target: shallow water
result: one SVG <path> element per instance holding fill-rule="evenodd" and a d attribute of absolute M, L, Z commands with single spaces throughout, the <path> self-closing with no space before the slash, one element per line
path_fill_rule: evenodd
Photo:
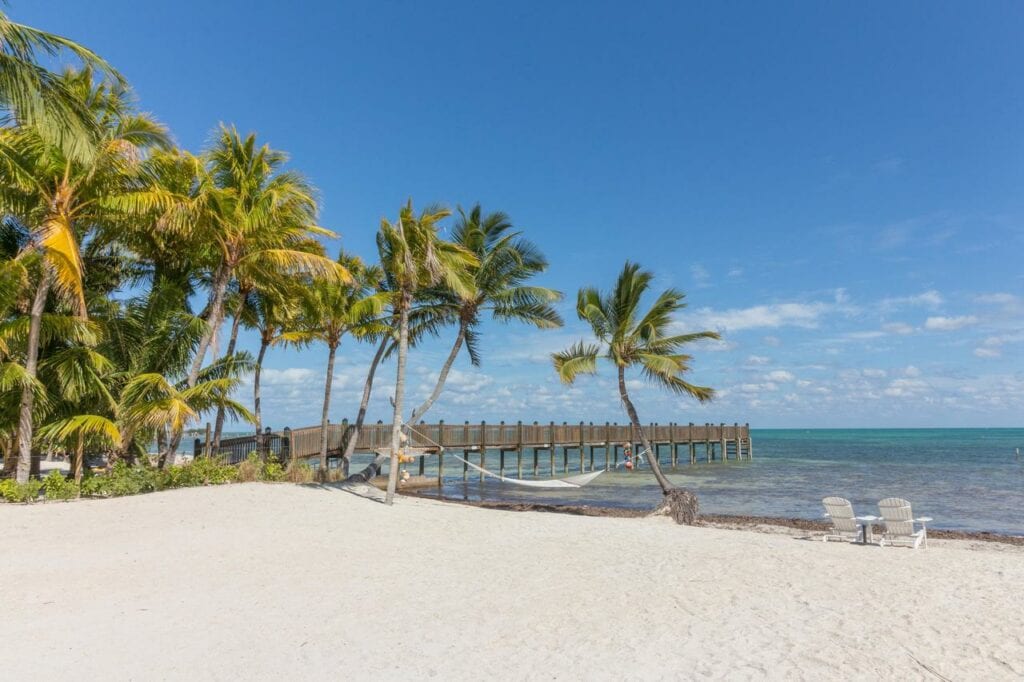
<path fill-rule="evenodd" d="M 1015 449 L 1024 450 L 1024 429 L 904 429 L 896 430 L 753 430 L 754 460 L 684 464 L 667 471 L 674 482 L 698 492 L 702 512 L 786 517 L 821 518 L 821 498 L 834 494 L 851 499 L 857 514 L 877 514 L 877 500 L 892 496 L 910 499 L 916 515 L 933 516 L 935 528 L 982 531 L 1024 535 L 1024 453 L 1017 459 Z M 571 490 L 533 490 L 487 478 L 483 482 L 472 469 L 464 482 L 461 463 L 449 457 L 445 461 L 445 486 L 439 491 L 423 491 L 456 499 L 489 500 L 650 508 L 658 501 L 660 494 L 649 469 L 628 472 L 621 468 L 607 472 L 583 488 Z M 539 452 L 539 479 L 550 476 L 550 454 Z M 506 453 L 506 475 L 516 476 L 516 453 Z M 524 453 L 524 477 L 532 478 L 533 452 Z M 579 472 L 579 452 L 569 451 L 570 474 Z M 486 466 L 493 471 L 499 468 L 499 453 L 488 452 Z M 556 476 L 563 476 L 563 453 L 556 454 Z M 596 468 L 604 467 L 604 451 L 595 450 Z M 436 458 L 430 458 L 425 474 L 436 475 Z M 668 447 L 661 448 L 663 468 L 669 461 Z M 471 453 L 471 461 L 478 463 L 479 453 Z M 680 458 L 686 458 L 686 448 L 680 447 Z M 412 474 L 419 470 L 416 464 L 409 466 Z"/>

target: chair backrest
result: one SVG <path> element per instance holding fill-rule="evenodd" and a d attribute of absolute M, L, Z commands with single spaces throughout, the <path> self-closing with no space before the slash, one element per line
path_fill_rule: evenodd
<path fill-rule="evenodd" d="M 859 528 L 854 516 L 852 505 L 848 500 L 840 497 L 827 497 L 822 500 L 826 512 L 830 518 L 836 530 L 844 532 L 857 532 Z"/>
<path fill-rule="evenodd" d="M 885 498 L 879 502 L 879 512 L 884 520 L 887 533 L 892 535 L 907 536 L 913 535 L 914 531 L 913 524 L 913 516 L 910 502 L 900 498 Z"/>

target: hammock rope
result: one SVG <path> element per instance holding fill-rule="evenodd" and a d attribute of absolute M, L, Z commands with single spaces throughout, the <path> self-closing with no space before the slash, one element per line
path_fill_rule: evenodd
<path fill-rule="evenodd" d="M 502 482 L 526 487 L 555 489 L 556 488 L 578 488 L 586 485 L 609 469 L 608 468 L 582 474 L 564 477 L 560 479 L 538 480 L 529 480 L 510 477 L 495 473 L 481 466 L 476 465 L 455 453 L 448 453 L 469 467 L 486 475 L 497 479 Z M 403 424 L 403 428 L 410 432 L 414 432 L 438 448 L 440 453 L 445 453 L 445 448 L 427 435 L 410 424 Z M 636 462 L 640 462 L 647 449 L 633 456 Z M 625 465 L 626 460 L 610 468 L 615 469 Z"/>

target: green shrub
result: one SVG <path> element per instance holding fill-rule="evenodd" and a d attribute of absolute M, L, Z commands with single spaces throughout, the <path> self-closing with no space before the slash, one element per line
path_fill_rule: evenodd
<path fill-rule="evenodd" d="M 112 497 L 139 494 L 164 488 L 162 477 L 159 471 L 141 466 L 129 466 L 125 461 L 117 461 L 112 468 L 105 473 L 92 476 L 84 479 L 81 486 L 82 496 Z"/>
<path fill-rule="evenodd" d="M 193 481 L 192 485 L 214 485 L 228 483 L 235 479 L 237 472 L 236 468 L 224 463 L 221 459 L 210 457 L 196 458 L 191 464 L 186 466 L 190 471 Z"/>
<path fill-rule="evenodd" d="M 262 481 L 275 482 L 283 481 L 285 477 L 286 473 L 284 468 L 278 460 L 273 458 L 269 458 L 263 465 L 261 473 Z"/>
<path fill-rule="evenodd" d="M 30 480 L 23 484 L 19 484 L 13 479 L 0 480 L 0 498 L 7 502 L 20 503 L 26 503 L 35 501 L 38 497 L 43 484 L 41 480 Z"/>
<path fill-rule="evenodd" d="M 76 498 L 79 493 L 79 485 L 73 480 L 69 480 L 63 473 L 58 470 L 53 470 L 42 480 L 42 487 L 44 494 L 46 500 L 66 500 Z"/>

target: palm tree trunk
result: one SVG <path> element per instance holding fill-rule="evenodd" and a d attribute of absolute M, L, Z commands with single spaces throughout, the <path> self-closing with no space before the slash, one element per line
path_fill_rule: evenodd
<path fill-rule="evenodd" d="M 245 298 L 245 292 L 239 292 L 242 297 L 238 307 L 234 313 L 231 332 L 228 345 L 225 354 L 225 358 L 231 357 L 235 352 Z M 212 446 L 211 453 L 219 451 L 222 432 L 226 414 L 224 406 L 220 405 L 217 410 L 215 425 L 212 441 Z"/>
<path fill-rule="evenodd" d="M 72 456 L 71 469 L 75 482 L 80 484 L 83 476 L 84 456 L 84 438 L 79 435 L 76 448 Z"/>
<path fill-rule="evenodd" d="M 24 484 L 29 479 L 31 468 L 33 429 L 32 413 L 34 402 L 34 385 L 26 385 L 22 390 L 20 405 L 18 429 L 18 450 L 19 454 L 16 469 L 16 481 Z M 33 300 L 30 316 L 30 325 L 27 343 L 25 371 L 30 378 L 35 379 L 37 373 L 41 320 L 51 282 L 51 274 L 49 268 L 43 263 L 43 272 Z"/>
<path fill-rule="evenodd" d="M 327 465 L 327 457 L 328 435 L 327 428 L 335 359 L 337 347 L 337 343 L 329 343 L 329 353 L 327 367 L 321 423 L 320 462 L 319 461 L 320 474 L 326 481 Z"/>
<path fill-rule="evenodd" d="M 402 443 L 402 427 L 406 361 L 408 352 L 409 328 L 409 309 L 411 305 L 411 297 L 409 293 L 403 292 L 400 304 L 399 325 L 399 342 L 392 428 L 392 445 L 390 466 L 387 490 L 385 501 L 388 506 L 392 504 L 397 486 L 399 459 L 399 453 Z"/>
<path fill-rule="evenodd" d="M 192 388 L 196 385 L 203 361 L 212 339 L 223 319 L 223 303 L 230 277 L 230 271 L 228 267 L 222 264 L 215 276 L 211 295 L 209 317 L 207 321 L 207 328 L 202 336 L 187 379 L 187 387 Z M 161 456 L 161 468 L 168 460 L 173 464 L 183 433 L 183 429 L 176 429 L 172 435 L 168 444 L 166 453 Z"/>
<path fill-rule="evenodd" d="M 261 336 L 261 344 L 254 371 L 254 409 L 256 444 L 257 450 L 262 453 L 265 449 L 265 445 L 263 441 L 261 410 L 261 390 L 260 386 L 262 366 L 267 348 L 270 345 L 265 336 Z"/>
<path fill-rule="evenodd" d="M 625 381 L 625 367 L 618 366 L 618 383 L 620 396 L 634 429 L 639 433 L 644 450 L 648 453 L 648 459 L 653 473 L 664 495 L 662 503 L 654 513 L 666 513 L 673 517 L 677 522 L 691 525 L 695 523 L 698 511 L 698 502 L 696 496 L 691 491 L 674 487 L 663 474 L 656 456 L 648 437 L 642 427 L 636 410 L 628 394 Z"/>
<path fill-rule="evenodd" d="M 354 424 L 348 432 L 344 453 L 344 462 L 347 464 L 354 452 L 362 425 L 364 421 L 372 391 L 376 370 L 390 340 L 391 336 L 385 335 L 380 344 L 369 368 L 365 382 L 358 413 Z"/>
<path fill-rule="evenodd" d="M 439 374 L 437 381 L 433 390 L 429 397 L 413 412 L 410 418 L 409 423 L 414 426 L 418 423 L 439 397 L 451 368 L 464 342 L 466 333 L 466 326 L 465 322 L 460 322 L 459 331 L 455 342 Z"/>
<path fill-rule="evenodd" d="M 620 366 L 618 370 L 618 381 L 620 397 L 630 419 L 634 429 L 639 433 L 644 450 L 649 454 L 648 459 L 655 477 L 664 494 L 668 494 L 673 487 L 661 471 L 657 458 L 653 456 L 653 449 L 645 432 L 642 427 L 636 410 L 628 394 L 625 382 L 625 368 Z"/>
<path fill-rule="evenodd" d="M 207 327 L 202 336 L 190 369 L 187 381 L 187 388 L 193 388 L 196 384 L 206 354 L 217 328 L 221 324 L 223 317 L 223 303 L 230 277 L 230 271 L 226 265 L 222 265 L 218 270 L 214 278 L 209 307 L 209 316 L 207 320 Z"/>

